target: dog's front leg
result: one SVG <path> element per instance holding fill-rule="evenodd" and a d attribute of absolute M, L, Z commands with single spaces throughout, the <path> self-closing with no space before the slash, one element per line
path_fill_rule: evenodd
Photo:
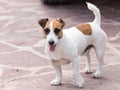
<path fill-rule="evenodd" d="M 73 63 L 72 61 L 73 67 L 73 71 L 75 78 L 77 86 L 81 88 L 82 86 L 83 88 L 84 81 L 81 76 L 79 72 L 79 62 L 78 58 L 73 59 Z"/>
<path fill-rule="evenodd" d="M 56 65 L 51 59 L 51 63 L 56 73 L 56 78 L 49 83 L 52 85 L 59 85 L 61 82 L 62 77 L 62 73 L 61 66 L 60 65 Z"/>

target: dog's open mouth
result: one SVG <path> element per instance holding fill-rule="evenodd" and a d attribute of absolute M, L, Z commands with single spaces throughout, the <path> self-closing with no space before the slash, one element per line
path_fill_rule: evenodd
<path fill-rule="evenodd" d="M 50 44 L 49 49 L 51 52 L 55 51 L 56 45 L 51 45 Z"/>

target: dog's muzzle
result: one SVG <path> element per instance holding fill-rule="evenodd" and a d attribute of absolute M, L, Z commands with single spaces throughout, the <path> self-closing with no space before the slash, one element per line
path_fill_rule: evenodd
<path fill-rule="evenodd" d="M 55 51 L 56 46 L 54 41 L 52 40 L 50 40 L 49 43 L 49 49 L 51 52 Z"/>
<path fill-rule="evenodd" d="M 49 45 L 52 45 L 50 46 L 54 45 L 55 42 L 52 40 L 50 40 L 49 43 Z"/>

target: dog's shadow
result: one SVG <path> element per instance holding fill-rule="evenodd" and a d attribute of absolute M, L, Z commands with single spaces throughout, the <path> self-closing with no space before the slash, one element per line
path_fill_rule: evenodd
<path fill-rule="evenodd" d="M 60 85 L 56 86 L 51 86 L 55 88 L 57 87 L 58 88 L 62 88 L 59 90 L 77 90 L 81 89 L 74 84 L 70 83 L 61 83 Z"/>

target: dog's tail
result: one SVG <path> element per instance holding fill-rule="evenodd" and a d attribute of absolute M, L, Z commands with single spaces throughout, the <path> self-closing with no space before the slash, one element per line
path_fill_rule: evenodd
<path fill-rule="evenodd" d="M 101 23 L 101 17 L 99 9 L 94 5 L 88 2 L 86 2 L 87 4 L 88 9 L 92 11 L 94 13 L 95 17 L 94 22 L 100 25 Z"/>

